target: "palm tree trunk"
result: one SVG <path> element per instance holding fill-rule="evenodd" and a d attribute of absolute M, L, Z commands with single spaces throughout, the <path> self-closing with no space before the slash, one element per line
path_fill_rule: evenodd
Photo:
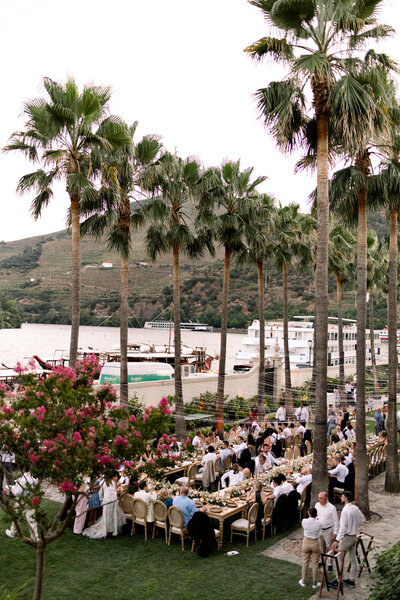
<path fill-rule="evenodd" d="M 220 355 L 216 403 L 215 426 L 218 428 L 218 432 L 221 433 L 223 428 L 224 392 L 226 361 L 227 331 L 227 313 L 228 307 L 229 285 L 231 251 L 225 248 L 224 267 L 223 281 L 222 300 L 221 331 Z"/>
<path fill-rule="evenodd" d="M 367 189 L 364 184 L 358 191 L 358 219 L 357 242 L 357 338 L 356 361 L 357 385 L 356 418 L 356 440 L 355 491 L 357 504 L 366 517 L 369 518 L 370 512 L 368 493 L 368 465 L 366 443 L 365 395 L 366 349 L 366 304 L 367 282 Z M 356 165 L 367 178 L 369 171 L 369 160 L 368 153 L 364 152 L 357 156 Z"/>
<path fill-rule="evenodd" d="M 176 418 L 176 435 L 181 440 L 186 434 L 186 426 L 184 416 L 184 408 L 182 382 L 181 365 L 181 341 L 180 318 L 180 279 L 179 256 L 179 248 L 175 243 L 173 246 L 173 287 L 174 309 L 174 351 L 175 355 L 174 362 L 175 392 L 176 402 L 175 406 Z"/>
<path fill-rule="evenodd" d="M 40 600 L 42 591 L 43 576 L 44 564 L 44 553 L 45 547 L 44 549 L 43 543 L 39 543 L 38 547 L 36 549 L 36 564 L 35 583 L 34 592 L 32 600 Z"/>
<path fill-rule="evenodd" d="M 345 407 L 346 403 L 345 384 L 344 361 L 343 327 L 343 320 L 342 297 L 341 279 L 340 275 L 337 275 L 337 294 L 338 316 L 338 338 L 339 360 L 339 383 L 340 405 Z"/>
<path fill-rule="evenodd" d="M 293 398 L 291 382 L 290 363 L 289 350 L 288 327 L 288 271 L 286 262 L 284 262 L 282 270 L 283 280 L 283 324 L 284 346 L 285 376 L 285 399 L 286 419 L 290 421 L 294 419 L 294 415 Z"/>
<path fill-rule="evenodd" d="M 128 365 L 127 356 L 128 334 L 128 312 L 129 308 L 128 299 L 128 266 L 129 268 L 128 258 L 121 255 L 121 273 L 120 308 L 120 401 L 121 405 L 128 405 Z"/>
<path fill-rule="evenodd" d="M 263 265 L 263 261 L 257 261 L 258 281 L 259 307 L 259 316 L 260 328 L 259 333 L 260 337 L 259 344 L 259 369 L 258 392 L 258 416 L 260 420 L 263 420 L 265 416 L 265 326 L 264 303 L 264 288 Z"/>
<path fill-rule="evenodd" d="M 396 413 L 396 399 L 397 377 L 398 360 L 397 353 L 397 288 L 398 234 L 398 209 L 392 208 L 390 212 L 390 232 L 389 255 L 389 287 L 388 320 L 389 337 L 388 342 L 389 347 L 388 352 L 389 371 L 388 394 L 387 440 L 387 456 L 385 486 L 385 491 L 397 493 L 400 489 L 398 466 L 397 432 Z"/>
<path fill-rule="evenodd" d="M 80 250 L 80 213 L 79 196 L 75 195 L 70 197 L 71 203 L 71 220 L 72 242 L 72 303 L 71 326 L 71 333 L 69 359 L 70 366 L 74 368 L 77 358 L 80 316 L 80 288 L 81 284 L 80 279 L 81 255 Z"/>
<path fill-rule="evenodd" d="M 371 349 L 371 366 L 374 384 L 374 394 L 375 398 L 378 398 L 380 394 L 379 382 L 378 377 L 376 360 L 375 351 L 374 326 L 374 302 L 373 289 L 371 286 L 369 297 L 369 325 L 370 329 Z"/>
<path fill-rule="evenodd" d="M 327 103 L 329 91 L 327 82 L 314 79 L 313 84 L 314 105 L 316 110 L 317 128 L 317 246 L 315 282 L 315 329 L 314 333 L 315 363 L 315 433 L 314 437 L 312 503 L 316 502 L 319 491 L 328 491 L 326 419 L 327 415 L 327 345 L 328 323 L 328 255 L 329 233 L 329 185 L 328 162 L 328 131 L 329 113 L 327 107 Z"/>

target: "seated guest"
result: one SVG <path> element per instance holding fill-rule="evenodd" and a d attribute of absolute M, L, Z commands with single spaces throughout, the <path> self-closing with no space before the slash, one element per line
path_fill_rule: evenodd
<path fill-rule="evenodd" d="M 257 477 L 259 474 L 266 473 L 271 467 L 269 469 L 266 463 L 266 458 L 262 453 L 261 455 L 255 458 L 254 461 L 255 465 L 254 470 L 254 477 Z"/>
<path fill-rule="evenodd" d="M 199 448 L 203 446 L 204 444 L 204 437 L 200 430 L 197 430 L 194 437 L 192 441 L 192 445 L 196 448 Z"/>
<path fill-rule="evenodd" d="M 216 446 L 217 441 L 215 438 L 213 431 L 210 431 L 208 435 L 205 439 L 205 443 L 207 446 L 213 444 L 215 444 Z"/>
<path fill-rule="evenodd" d="M 330 480 L 329 483 L 329 498 L 330 502 L 333 502 L 334 495 L 333 490 L 334 487 L 344 488 L 345 483 L 345 479 L 349 472 L 349 470 L 341 461 L 340 456 L 335 456 L 332 460 L 332 467 L 329 471 Z"/>
<path fill-rule="evenodd" d="M 238 485 L 243 482 L 245 477 L 243 471 L 239 469 L 239 463 L 234 463 L 231 470 L 227 471 L 221 478 L 221 487 L 224 488 L 228 485 L 229 487 L 233 486 Z"/>
<path fill-rule="evenodd" d="M 312 483 L 312 468 L 311 466 L 307 466 L 302 469 L 301 473 L 297 476 L 295 481 L 297 485 L 296 490 L 300 496 L 305 488 Z"/>
<path fill-rule="evenodd" d="M 286 439 L 291 436 L 292 436 L 292 430 L 286 425 L 283 429 L 283 433 Z"/>
<path fill-rule="evenodd" d="M 227 457 L 232 455 L 232 451 L 229 446 L 229 443 L 226 439 L 223 443 L 223 447 L 220 453 L 221 463 L 221 470 L 224 470 L 224 466 L 225 460 Z"/>
<path fill-rule="evenodd" d="M 167 488 L 162 488 L 158 493 L 158 500 L 164 503 L 168 509 L 173 503 L 173 499 L 170 494 Z"/>
<path fill-rule="evenodd" d="M 272 452 L 271 450 L 271 446 L 264 444 L 263 447 L 263 453 L 266 459 L 266 465 L 269 469 L 273 467 L 274 466 L 279 466 L 282 462 L 281 460 L 276 458 Z"/>
<path fill-rule="evenodd" d="M 340 425 L 336 425 L 331 434 L 331 443 L 337 443 L 342 440 L 344 439 L 344 437 L 343 433 L 340 428 Z"/>
<path fill-rule="evenodd" d="M 214 447 L 211 444 L 207 449 L 207 453 L 204 455 L 198 473 L 202 472 L 207 462 L 211 461 L 215 462 L 217 457 Z"/>
<path fill-rule="evenodd" d="M 300 421 L 297 421 L 296 426 L 296 433 L 297 433 L 301 434 L 302 438 L 303 439 L 305 431 L 305 428 Z"/>
<path fill-rule="evenodd" d="M 234 445 L 233 447 L 233 451 L 236 455 L 237 459 L 239 460 L 243 451 L 243 450 L 247 448 L 247 444 L 245 441 L 243 436 L 239 436 L 239 443 Z"/>
<path fill-rule="evenodd" d="M 145 449 L 141 457 L 143 462 L 147 462 L 151 461 L 155 459 L 155 455 L 153 452 L 152 447 L 150 443 L 147 443 L 145 447 Z"/>
<path fill-rule="evenodd" d="M 387 444 L 387 430 L 382 430 L 379 434 L 378 438 L 377 443 L 385 445 Z"/>
<path fill-rule="evenodd" d="M 353 427 L 349 422 L 348 424 L 343 431 L 343 436 L 344 434 L 345 439 L 353 441 L 354 439 L 355 441 L 355 433 Z"/>
<path fill-rule="evenodd" d="M 256 447 L 254 438 L 252 434 L 250 433 L 249 432 L 247 439 L 247 446 L 250 452 L 251 457 L 254 458 L 256 455 Z"/>
<path fill-rule="evenodd" d="M 274 506 L 276 506 L 277 501 L 280 495 L 283 495 L 284 493 L 282 489 L 282 483 L 281 479 L 277 476 L 276 476 L 272 478 L 272 485 L 274 497 Z"/>
<path fill-rule="evenodd" d="M 189 487 L 185 485 L 180 488 L 180 495 L 174 497 L 173 501 L 173 505 L 179 508 L 182 512 L 184 516 L 183 527 L 186 528 L 188 523 L 192 517 L 197 511 L 196 505 L 192 500 L 188 498 Z"/>
<path fill-rule="evenodd" d="M 155 500 L 157 500 L 157 496 L 155 492 L 150 487 L 147 480 L 143 480 L 138 483 L 139 491 L 135 492 L 133 496 L 134 499 L 139 499 L 143 501 L 147 504 L 147 522 L 154 522 L 153 507 Z"/>
<path fill-rule="evenodd" d="M 229 432 L 229 434 L 228 441 L 231 443 L 236 443 L 238 438 L 238 431 L 237 433 L 238 426 L 234 424 Z"/>
<path fill-rule="evenodd" d="M 277 476 L 281 482 L 282 489 L 282 493 L 286 494 L 287 496 L 290 492 L 294 491 L 294 489 L 293 485 L 288 482 L 287 483 L 286 476 L 282 473 L 281 473 Z"/>
<path fill-rule="evenodd" d="M 251 428 L 253 436 L 256 438 L 262 431 L 262 429 L 258 422 L 256 421 L 257 420 L 253 421 Z"/>

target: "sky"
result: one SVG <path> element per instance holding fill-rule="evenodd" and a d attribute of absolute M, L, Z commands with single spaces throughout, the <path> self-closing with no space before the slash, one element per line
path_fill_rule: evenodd
<path fill-rule="evenodd" d="M 71 0 L 62 4 L 47 0 L 14 0 L 3 3 L 0 27 L 0 48 L 3 89 L 0 117 L 0 148 L 4 147 L 13 132 L 24 128 L 23 102 L 43 95 L 42 80 L 45 76 L 62 82 L 72 75 L 78 84 L 111 85 L 113 91 L 109 112 L 121 116 L 127 123 L 140 122 L 136 139 L 145 134 L 159 134 L 166 148 L 183 156 L 197 156 L 205 166 L 219 165 L 226 160 L 240 160 L 243 168 L 254 167 L 254 176 L 268 176 L 261 190 L 272 194 L 283 204 L 298 202 L 304 211 L 308 209 L 308 195 L 315 186 L 315 174 L 294 174 L 293 169 L 298 157 L 281 155 L 259 120 L 253 95 L 256 90 L 283 76 L 283 68 L 266 62 L 256 65 L 242 49 L 267 34 L 268 30 L 260 11 L 245 0 L 115 0 Z M 20 176 L 35 170 L 34 166 L 14 153 L 0 153 L 1 195 L 0 241 L 11 241 L 64 229 L 69 200 L 63 185 L 57 186 L 54 197 L 37 222 L 29 214 L 32 195 L 20 196 L 15 191 Z M 399 28 L 399 33 L 389 42 L 378 46 L 400 62 L 400 4 L 398 0 L 386 0 L 379 21 Z"/>

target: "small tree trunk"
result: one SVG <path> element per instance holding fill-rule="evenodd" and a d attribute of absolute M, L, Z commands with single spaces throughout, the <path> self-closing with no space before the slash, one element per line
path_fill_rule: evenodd
<path fill-rule="evenodd" d="M 258 281 L 259 307 L 259 315 L 260 329 L 259 333 L 260 337 L 259 344 L 259 370 L 258 393 L 258 416 L 261 421 L 265 416 L 265 327 L 264 304 L 264 288 L 263 265 L 262 261 L 257 261 Z"/>
<path fill-rule="evenodd" d="M 357 441 L 356 450 L 355 481 L 356 502 L 366 518 L 370 518 L 370 511 L 368 493 L 368 461 L 366 443 L 365 398 L 366 344 L 366 304 L 367 282 L 367 190 L 365 186 L 360 186 L 358 193 L 358 219 L 357 242 L 357 339 L 356 362 L 357 385 L 356 420 L 356 437 Z M 368 154 L 363 152 L 357 157 L 356 166 L 368 177 L 369 158 Z"/>
<path fill-rule="evenodd" d="M 317 122 L 317 249 L 315 279 L 315 319 L 314 342 L 315 396 L 315 433 L 314 437 L 312 503 L 315 503 L 319 492 L 328 490 L 326 421 L 327 413 L 327 345 L 328 323 L 328 255 L 329 233 L 329 214 L 328 131 L 329 113 L 327 107 L 327 96 L 329 92 L 326 82 L 313 80 L 313 91 Z"/>
<path fill-rule="evenodd" d="M 35 583 L 34 592 L 32 600 L 40 600 L 42 591 L 43 576 L 44 564 L 44 551 L 45 549 L 42 542 L 39 542 L 36 548 L 36 566 Z"/>
<path fill-rule="evenodd" d="M 128 292 L 128 269 L 129 265 L 127 257 L 121 256 L 121 279 L 120 302 L 120 401 L 121 405 L 128 405 L 128 365 L 127 356 L 128 334 L 128 313 L 129 309 Z"/>
<path fill-rule="evenodd" d="M 80 240 L 80 215 L 79 196 L 75 195 L 70 197 L 71 203 L 71 220 L 72 242 L 72 303 L 71 326 L 71 333 L 69 359 L 70 366 L 74 368 L 77 358 L 80 316 L 80 292 L 81 280 L 80 273 L 81 263 Z"/>
<path fill-rule="evenodd" d="M 226 362 L 227 330 L 227 313 L 228 307 L 229 285 L 231 251 L 225 248 L 224 269 L 223 279 L 222 302 L 221 330 L 220 354 L 216 404 L 215 425 L 221 434 L 223 427 L 224 394 Z"/>
<path fill-rule="evenodd" d="M 338 315 L 338 338 L 339 360 L 339 386 L 340 402 L 341 406 L 345 406 L 346 404 L 345 384 L 344 361 L 344 355 L 343 332 L 343 321 L 342 298 L 341 279 L 340 275 L 337 275 L 337 293 Z"/>
<path fill-rule="evenodd" d="M 397 378 L 398 361 L 397 352 L 397 290 L 398 246 L 398 210 L 393 208 L 390 212 L 390 234 L 389 257 L 389 287 L 388 320 L 389 338 L 388 343 L 389 347 L 388 352 L 389 371 L 388 394 L 387 440 L 387 455 L 385 485 L 385 491 L 396 493 L 400 491 L 400 487 L 398 467 L 397 428 L 396 417 L 396 400 Z"/>
<path fill-rule="evenodd" d="M 282 271 L 283 277 L 283 324 L 284 346 L 285 376 L 285 399 L 286 419 L 290 421 L 294 418 L 293 396 L 291 382 L 290 363 L 289 350 L 288 327 L 288 271 L 286 262 L 284 262 Z"/>
<path fill-rule="evenodd" d="M 184 407 L 182 381 L 181 366 L 181 341 L 180 318 L 180 282 L 179 259 L 179 250 L 178 246 L 174 244 L 173 249 L 173 286 L 174 308 L 174 331 L 175 373 L 174 372 L 175 382 L 176 410 L 176 433 L 178 438 L 181 439 L 186 436 L 186 426 L 184 416 Z"/>
<path fill-rule="evenodd" d="M 374 303 L 373 290 L 371 286 L 369 301 L 369 324 L 370 328 L 371 350 L 371 365 L 374 384 L 374 397 L 378 398 L 380 394 L 379 382 L 378 377 L 376 360 L 375 351 L 374 326 Z"/>

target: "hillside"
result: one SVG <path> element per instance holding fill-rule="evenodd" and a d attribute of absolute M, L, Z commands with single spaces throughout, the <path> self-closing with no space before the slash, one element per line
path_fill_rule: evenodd
<path fill-rule="evenodd" d="M 0 244 L 0 299 L 5 298 L 17 301 L 23 321 L 46 323 L 70 323 L 70 272 L 71 238 L 69 231 L 61 231 L 52 234 Z M 104 242 L 87 237 L 82 239 L 82 304 L 81 324 L 86 325 L 119 325 L 119 256 L 107 249 Z M 172 301 L 172 268 L 169 256 L 163 256 L 154 265 L 146 258 L 143 247 L 143 233 L 134 235 L 132 257 L 129 270 L 130 286 L 131 326 L 136 327 L 161 314 L 163 319 L 170 318 L 168 308 Z M 223 255 L 221 251 L 214 260 L 208 256 L 194 263 L 182 257 L 181 268 L 182 290 L 182 320 L 201 320 L 218 327 L 220 323 L 220 314 L 222 283 Z M 247 327 L 251 320 L 258 317 L 257 304 L 257 274 L 255 269 L 233 265 L 231 272 L 229 327 Z M 289 290 L 290 316 L 313 314 L 313 282 L 311 268 L 305 273 L 289 273 Z M 272 266 L 265 265 L 265 313 L 267 319 L 282 319 L 282 302 L 281 277 Z M 344 289 L 344 309 L 346 318 L 356 318 L 355 289 Z M 376 327 L 383 327 L 386 323 L 386 310 L 385 301 L 383 297 L 376 299 Z M 335 284 L 333 279 L 330 283 L 330 316 L 336 316 L 336 295 Z M 112 268 L 102 267 L 103 262 L 112 263 Z"/>

